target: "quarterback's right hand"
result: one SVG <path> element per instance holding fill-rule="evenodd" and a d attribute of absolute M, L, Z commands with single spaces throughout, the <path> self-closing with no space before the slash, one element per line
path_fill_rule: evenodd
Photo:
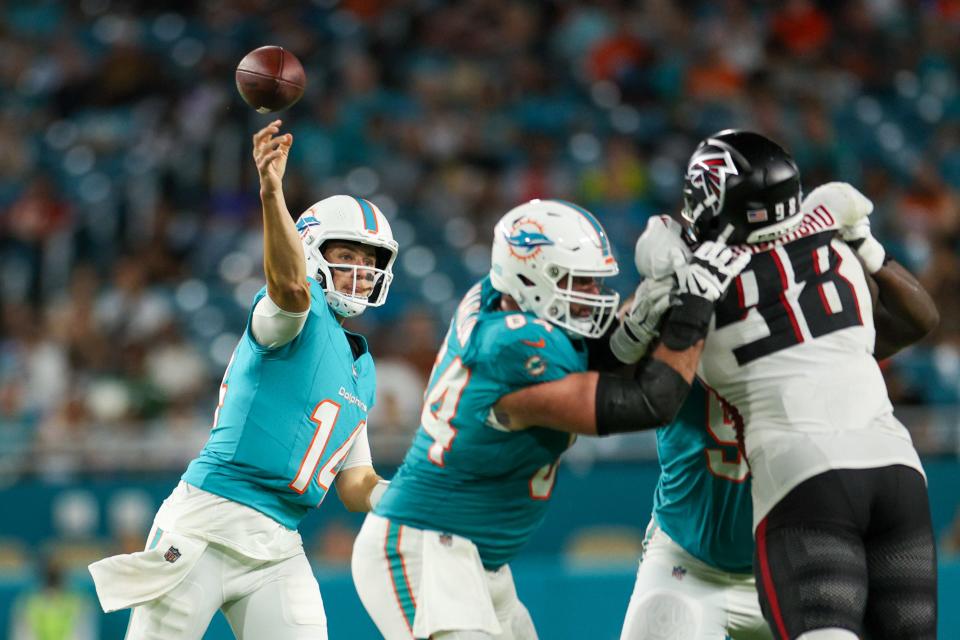
<path fill-rule="evenodd" d="M 290 148 L 293 141 L 292 134 L 277 135 L 282 121 L 277 119 L 253 135 L 253 154 L 257 167 L 260 179 L 261 195 L 271 195 L 275 193 L 282 193 L 282 181 Z"/>
<path fill-rule="evenodd" d="M 688 294 L 703 298 L 714 304 L 721 298 L 731 283 L 749 263 L 752 254 L 748 251 L 738 250 L 716 241 L 706 241 L 701 244 L 694 253 L 690 261 L 678 269 L 675 275 L 678 282 L 680 294 Z"/>

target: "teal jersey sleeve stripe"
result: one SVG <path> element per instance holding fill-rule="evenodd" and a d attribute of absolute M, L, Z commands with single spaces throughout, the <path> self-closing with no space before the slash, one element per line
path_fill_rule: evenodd
<path fill-rule="evenodd" d="M 402 526 L 391 521 L 388 525 L 387 538 L 385 545 L 390 568 L 393 589 L 408 627 L 412 630 L 415 615 L 416 605 L 407 577 L 403 559 L 400 550 L 401 530 Z"/>
<path fill-rule="evenodd" d="M 602 250 L 605 257 L 611 255 L 608 239 L 603 227 L 592 213 L 580 206 L 566 200 L 555 199 L 554 201 L 565 205 L 575 210 L 586 218 L 597 233 L 600 239 Z"/>
<path fill-rule="evenodd" d="M 360 206 L 362 214 L 364 218 L 364 224 L 367 231 L 375 233 L 378 229 L 378 223 L 371 203 L 364 199 L 359 197 L 353 196 Z"/>

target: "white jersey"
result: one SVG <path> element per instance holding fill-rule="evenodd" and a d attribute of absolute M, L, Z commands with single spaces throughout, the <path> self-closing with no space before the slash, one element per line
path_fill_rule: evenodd
<path fill-rule="evenodd" d="M 799 228 L 779 242 L 756 245 L 750 262 L 718 305 L 707 338 L 698 374 L 741 418 L 743 443 L 753 476 L 754 528 L 789 491 L 805 480 L 830 469 L 871 468 L 903 464 L 924 472 L 906 429 L 894 416 L 879 367 L 872 355 L 875 341 L 872 300 L 863 270 L 854 252 L 835 236 L 836 224 L 829 210 L 821 205 L 806 213 Z"/>

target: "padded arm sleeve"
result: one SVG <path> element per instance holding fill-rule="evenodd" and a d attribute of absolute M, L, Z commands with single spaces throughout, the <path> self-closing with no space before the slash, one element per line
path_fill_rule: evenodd
<path fill-rule="evenodd" d="M 309 309 L 302 312 L 291 312 L 281 309 L 270 299 L 269 295 L 265 295 L 256 305 L 253 312 L 251 322 L 251 330 L 254 338 L 259 345 L 268 349 L 276 349 L 290 342 L 299 335 L 305 324 L 309 313 Z"/>
<path fill-rule="evenodd" d="M 657 359 L 649 359 L 638 368 L 636 378 L 632 380 L 607 373 L 600 373 L 596 393 L 596 408 L 597 434 L 603 436 L 611 434 L 644 430 L 666 425 L 674 420 L 688 394 L 691 385 L 673 368 Z"/>

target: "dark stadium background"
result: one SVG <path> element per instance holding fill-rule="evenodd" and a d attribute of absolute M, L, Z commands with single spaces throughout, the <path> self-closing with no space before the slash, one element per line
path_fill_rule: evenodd
<path fill-rule="evenodd" d="M 751 127 L 775 138 L 795 152 L 807 191 L 828 180 L 850 181 L 874 199 L 873 228 L 890 253 L 917 274 L 939 302 L 942 321 L 934 336 L 883 364 L 890 392 L 926 463 L 940 554 L 941 638 L 960 638 L 960 516 L 960 206 L 960 2 L 895 0 L 750 2 L 427 0 L 177 2 L 9 1 L 0 5 L 0 618 L 0 633 L 16 639 L 19 612 L 59 572 L 63 590 L 79 595 L 90 611 L 88 628 L 63 638 L 122 638 L 127 613 L 100 615 L 85 565 L 108 554 L 141 549 L 154 512 L 206 438 L 223 369 L 244 324 L 251 297 L 262 285 L 260 218 L 250 135 L 267 121 L 240 101 L 233 83 L 233 67 L 248 50 L 267 44 L 283 45 L 302 59 L 309 83 L 303 101 L 282 116 L 295 141 L 285 185 L 290 209 L 297 212 L 324 196 L 344 192 L 370 198 L 389 216 L 401 250 L 389 302 L 351 324 L 371 337 L 381 383 L 369 433 L 375 460 L 386 476 L 393 472 L 418 421 L 420 394 L 442 332 L 458 297 L 488 269 L 492 224 L 509 207 L 536 196 L 561 197 L 589 207 L 603 221 L 615 243 L 623 274 L 614 283 L 625 294 L 636 284 L 631 245 L 651 214 L 677 210 L 684 162 L 698 138 L 728 126 Z M 652 434 L 579 443 L 566 457 L 546 523 L 513 566 L 521 595 L 545 638 L 616 638 L 629 595 L 657 471 Z M 303 524 L 304 543 L 320 581 L 333 639 L 377 636 L 353 592 L 347 564 L 358 521 L 332 497 Z M 230 637 L 219 615 L 207 638 Z"/>

